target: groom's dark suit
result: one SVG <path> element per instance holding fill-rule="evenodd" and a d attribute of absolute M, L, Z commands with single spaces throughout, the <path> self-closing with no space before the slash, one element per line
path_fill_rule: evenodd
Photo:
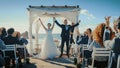
<path fill-rule="evenodd" d="M 79 25 L 79 23 L 75 24 L 74 26 L 61 24 L 58 23 L 56 19 L 55 22 L 59 27 L 61 27 L 62 30 L 61 35 L 61 53 L 60 58 L 62 56 L 63 52 L 64 43 L 66 42 L 67 52 L 68 58 L 69 56 L 69 40 L 70 36 L 69 38 L 70 34 L 70 29 L 74 27 Z"/>

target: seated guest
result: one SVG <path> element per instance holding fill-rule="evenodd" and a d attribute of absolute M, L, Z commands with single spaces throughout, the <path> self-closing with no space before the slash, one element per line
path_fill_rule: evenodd
<path fill-rule="evenodd" d="M 12 35 L 14 37 L 18 38 L 20 42 L 21 42 L 26 45 L 28 44 L 28 41 L 26 39 L 22 38 L 21 37 L 20 32 L 15 31 Z M 24 58 L 24 49 L 22 48 L 17 48 L 18 52 L 19 51 L 21 58 Z M 28 54 L 27 57 L 29 55 L 27 50 L 26 48 L 26 53 Z"/>
<path fill-rule="evenodd" d="M 91 52 L 93 50 L 93 48 L 104 48 L 105 47 L 103 43 L 105 40 L 107 40 L 107 39 L 103 39 L 104 33 L 106 27 L 107 29 L 109 28 L 110 32 L 109 32 L 110 34 L 108 39 L 113 39 L 113 32 L 112 32 L 112 29 L 109 27 L 109 20 L 110 20 L 110 17 L 108 17 L 107 18 L 105 17 L 106 22 L 105 23 L 102 23 L 97 26 L 96 29 L 94 30 L 94 32 L 93 32 L 93 42 L 90 44 L 89 47 L 88 47 Z M 99 68 L 100 67 L 101 68 L 101 66 L 102 66 L 102 68 L 104 68 L 108 64 L 106 63 L 108 59 L 107 59 L 107 57 L 95 57 L 95 60 L 96 62 L 99 62 L 94 65 L 97 66 Z M 99 64 L 100 62 L 103 62 L 103 63 Z M 103 62 L 103 61 L 106 61 L 106 62 Z M 104 40 L 104 41 L 103 40 Z M 103 65 L 102 65 L 103 64 Z"/>
<path fill-rule="evenodd" d="M 92 42 L 93 41 L 92 36 L 92 31 L 89 27 L 86 31 L 88 38 L 87 46 L 89 47 L 89 46 Z M 84 52 L 84 57 L 87 58 L 91 58 L 92 51 L 86 50 Z"/>
<path fill-rule="evenodd" d="M 117 59 L 120 54 L 120 21 L 119 22 L 117 26 L 118 32 L 117 30 L 117 35 L 111 42 L 110 40 L 110 45 L 109 46 L 111 47 L 108 47 L 112 49 L 114 54 L 116 55 L 113 56 L 113 60 L 111 68 L 116 68 L 117 64 Z M 119 20 L 120 20 L 120 18 L 118 18 Z"/>
<path fill-rule="evenodd" d="M 86 44 L 90 45 L 93 40 L 92 35 L 92 30 L 93 29 L 89 28 L 86 30 L 88 37 L 88 43 Z"/>
<path fill-rule="evenodd" d="M 6 47 L 3 41 L 0 39 L 0 50 L 2 50 L 6 48 Z"/>
<path fill-rule="evenodd" d="M 7 33 L 9 34 L 4 38 L 3 39 L 4 43 L 7 45 L 14 44 L 18 44 L 22 45 L 23 43 L 19 41 L 19 39 L 15 37 L 12 36 L 13 32 L 14 34 L 14 30 L 15 29 L 12 28 L 8 29 Z"/>
<path fill-rule="evenodd" d="M 21 36 L 20 32 L 15 31 L 12 35 L 14 37 L 18 38 L 20 42 L 23 42 L 21 43 L 27 45 L 28 43 L 28 42 L 25 38 L 21 38 Z"/>
<path fill-rule="evenodd" d="M 76 42 L 78 45 L 83 44 L 87 44 L 88 42 L 88 37 L 87 32 L 84 32 L 84 36 L 83 34 L 80 38 L 78 34 L 77 39 L 76 41 L 78 42 Z"/>
<path fill-rule="evenodd" d="M 24 45 L 24 44 L 27 45 L 28 43 L 28 42 L 25 38 L 21 38 L 21 36 L 20 32 L 15 31 L 12 35 L 14 37 L 18 38 L 20 42 Z M 19 53 L 19 57 L 22 58 L 20 59 L 25 58 L 24 53 L 24 49 L 22 48 L 17 48 L 17 49 Z M 26 52 L 26 56 L 29 57 L 30 56 L 27 49 L 25 47 Z M 26 58 L 26 63 L 29 64 L 30 62 L 29 63 L 29 58 Z M 21 46 L 22 46 L 22 45 L 21 44 Z"/>
<path fill-rule="evenodd" d="M 15 29 L 11 28 L 7 30 L 8 35 L 4 38 L 3 39 L 4 43 L 7 45 L 16 44 L 20 44 L 20 45 L 24 44 L 20 42 L 18 38 L 12 36 L 13 32 L 14 34 L 14 30 Z M 10 60 L 12 60 L 13 68 L 15 65 L 15 60 L 13 51 L 9 51 L 5 53 L 9 56 Z M 6 68 L 10 68 L 10 61 L 7 61 L 5 66 Z M 19 58 L 18 62 L 21 63 L 21 60 Z"/>
<path fill-rule="evenodd" d="M 82 47 L 84 44 L 88 44 L 88 37 L 87 32 L 84 32 L 84 35 L 80 35 L 79 31 L 77 34 L 76 44 L 77 42 L 78 47 L 78 51 L 81 52 L 82 52 Z"/>
<path fill-rule="evenodd" d="M 80 43 L 77 44 L 84 44 L 90 45 L 92 41 L 92 31 L 89 27 L 84 33 L 84 36 L 80 37 L 82 38 L 80 42 Z M 93 52 L 86 50 L 84 52 L 84 58 L 91 58 L 91 53 Z M 81 52 L 80 56 L 81 60 L 83 58 L 82 55 L 83 55 L 82 52 L 82 48 L 80 48 L 80 52 Z M 77 38 L 77 40 L 78 40 L 78 39 Z M 81 43 L 81 41 L 82 41 L 82 42 Z M 83 45 L 83 46 L 84 46 L 85 45 Z"/>
<path fill-rule="evenodd" d="M 2 28 L 0 28 L 0 67 L 3 67 L 5 63 L 5 60 L 4 59 L 2 49 L 3 51 L 6 47 L 4 43 L 1 39 L 2 35 Z"/>
<path fill-rule="evenodd" d="M 86 31 L 85 30 L 84 35 L 82 35 L 78 32 L 80 31 L 77 31 L 77 37 L 76 42 L 78 46 L 78 50 L 77 48 L 78 52 L 78 59 L 79 57 L 78 61 L 80 62 L 77 62 L 81 64 L 83 60 L 82 53 L 82 48 L 84 45 L 85 44 L 89 43 L 88 42 L 88 36 Z"/>
<path fill-rule="evenodd" d="M 3 38 L 7 36 L 7 33 L 5 28 L 3 27 L 1 28 L 0 29 L 1 29 L 0 32 L 1 30 L 0 39 L 3 40 Z"/>
<path fill-rule="evenodd" d="M 93 32 L 93 42 L 90 44 L 94 44 L 90 46 L 89 49 L 90 50 L 92 51 L 93 49 L 93 47 L 97 47 L 100 48 L 98 47 L 102 48 L 100 47 L 104 48 L 105 46 L 104 47 L 104 42 L 105 40 L 109 40 L 110 38 L 110 40 L 114 38 L 114 33 L 109 25 L 110 16 L 109 18 L 108 16 L 107 20 L 105 17 L 106 22 L 104 23 L 99 24 L 95 29 Z M 106 33 L 105 35 L 104 33 L 105 31 Z M 110 36 L 106 36 L 107 33 L 107 35 L 110 34 L 108 35 Z M 109 32 L 106 31 L 111 31 Z M 108 30 L 108 29 L 109 29 L 110 30 Z M 107 38 L 106 39 L 106 37 L 107 37 Z"/>
<path fill-rule="evenodd" d="M 3 67 L 5 63 L 5 60 L 4 59 L 2 50 L 6 48 L 4 43 L 0 38 L 0 67 Z"/>

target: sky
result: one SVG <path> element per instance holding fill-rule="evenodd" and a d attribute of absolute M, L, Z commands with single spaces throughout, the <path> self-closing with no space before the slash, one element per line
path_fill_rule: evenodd
<path fill-rule="evenodd" d="M 79 28 L 80 32 L 84 32 L 86 30 L 84 29 L 90 28 L 94 29 L 97 25 L 98 24 L 104 22 L 104 17 L 107 16 L 112 16 L 111 21 L 110 25 L 111 24 L 112 26 L 113 19 L 118 17 L 119 15 L 120 17 L 120 6 L 119 8 L 120 4 L 119 5 L 120 1 L 120 0 L 0 0 L 0 27 L 4 27 L 8 29 L 8 28 L 12 27 L 15 28 L 16 31 L 25 32 L 23 31 L 28 31 L 29 25 L 28 12 L 26 8 L 28 8 L 29 5 L 38 6 L 44 5 L 47 6 L 53 6 L 51 5 L 62 6 L 67 5 L 74 6 L 79 5 L 81 9 L 81 11 L 79 15 L 79 20 L 80 18 L 81 22 L 79 26 Z M 60 30 L 62 30 L 58 27 L 56 25 L 53 31 L 53 33 L 60 33 L 59 29 Z M 45 32 L 42 27 L 40 29 L 40 33 L 44 33 Z M 34 33 L 34 28 L 33 31 Z"/>

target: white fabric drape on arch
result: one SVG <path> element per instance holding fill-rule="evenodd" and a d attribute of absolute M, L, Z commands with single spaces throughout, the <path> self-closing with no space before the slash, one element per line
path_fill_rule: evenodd
<path fill-rule="evenodd" d="M 43 22 L 45 22 L 51 17 L 58 17 L 63 20 L 63 19 L 67 19 L 72 22 L 76 22 L 75 23 L 78 21 L 78 17 L 80 10 L 80 8 L 53 8 L 55 7 L 51 8 L 29 8 L 31 7 L 28 8 L 29 14 L 29 25 L 30 23 L 29 30 L 29 35 L 30 43 L 29 47 L 30 51 L 29 49 L 30 54 L 33 54 L 33 50 L 32 35 L 32 24 L 37 22 L 35 21 L 38 20 L 39 16 L 41 18 Z M 36 37 L 38 37 L 39 26 L 37 24 L 35 30 L 36 28 Z M 36 38 L 36 44 L 38 44 L 38 38 Z"/>

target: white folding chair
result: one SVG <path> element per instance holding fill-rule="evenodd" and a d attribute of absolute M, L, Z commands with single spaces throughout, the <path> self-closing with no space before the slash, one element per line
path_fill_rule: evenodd
<path fill-rule="evenodd" d="M 120 54 L 118 57 L 117 64 L 117 68 L 120 68 Z"/>
<path fill-rule="evenodd" d="M 108 62 L 108 66 L 109 68 L 110 57 L 111 51 L 105 48 L 93 48 L 92 63 L 92 66 L 90 67 L 94 68 L 94 63 L 95 57 L 107 57 L 108 56 L 109 57 Z"/>
<path fill-rule="evenodd" d="M 87 44 L 83 44 L 82 47 L 82 54 L 83 60 L 85 64 L 85 66 L 89 65 L 87 63 L 87 58 L 85 56 L 85 51 L 89 51 L 88 46 Z"/>
<path fill-rule="evenodd" d="M 6 49 L 3 50 L 3 53 L 4 57 L 9 57 L 4 53 L 7 51 L 13 51 L 14 53 L 15 61 L 17 65 L 18 63 L 18 58 L 20 57 L 17 57 L 16 52 L 16 45 L 15 44 L 13 45 L 6 45 Z"/>
<path fill-rule="evenodd" d="M 83 44 L 82 49 L 82 57 L 85 58 L 84 56 L 84 52 L 85 50 L 89 50 L 87 44 Z"/>
<path fill-rule="evenodd" d="M 26 48 L 25 44 L 23 45 L 16 45 L 16 48 L 23 48 L 24 50 L 24 61 L 25 63 L 27 58 L 26 53 Z"/>

